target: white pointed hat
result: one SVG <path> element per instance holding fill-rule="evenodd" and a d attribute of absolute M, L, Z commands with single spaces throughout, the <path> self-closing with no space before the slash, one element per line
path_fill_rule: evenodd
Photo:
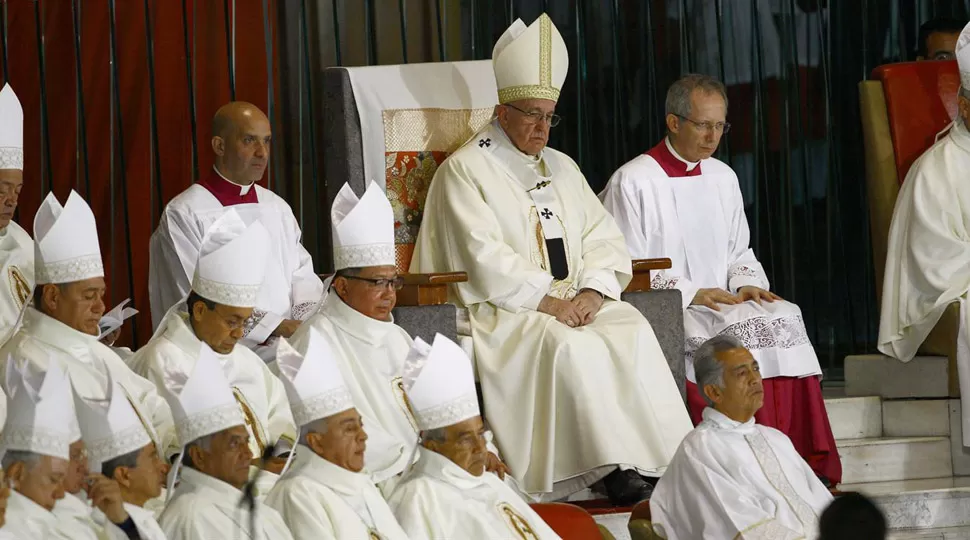
<path fill-rule="evenodd" d="M 70 283 L 104 275 L 96 221 L 93 213 L 82 197 L 72 190 L 65 205 L 61 206 L 54 194 L 50 192 L 38 210 L 34 220 L 35 248 L 35 279 L 37 285 Z"/>
<path fill-rule="evenodd" d="M 139 313 L 139 311 L 126 305 L 132 300 L 128 298 L 108 312 L 104 314 L 99 323 L 99 327 L 102 337 L 121 327 L 126 320 Z"/>
<path fill-rule="evenodd" d="M 420 338 L 416 338 L 406 359 L 403 371 L 403 385 L 415 415 L 420 430 L 424 431 L 449 426 L 480 415 L 471 362 L 460 346 L 441 334 L 436 334 L 431 346 Z"/>
<path fill-rule="evenodd" d="M 162 393 L 171 408 L 177 436 L 180 445 L 185 446 L 198 439 L 237 426 L 245 426 L 245 419 L 219 363 L 216 353 L 202 342 L 199 354 L 191 372 L 171 371 L 166 373 Z"/>
<path fill-rule="evenodd" d="M 284 339 L 280 340 L 277 353 L 277 364 L 295 422 L 299 427 L 344 411 L 354 407 L 353 400 L 341 374 L 334 355 L 327 339 L 311 328 L 308 333 L 307 345 L 302 355 Z"/>
<path fill-rule="evenodd" d="M 99 471 L 104 462 L 133 452 L 153 442 L 148 430 L 129 401 L 126 393 L 116 382 L 109 380 L 108 394 L 104 400 L 90 400 L 82 398 L 75 393 L 74 404 L 80 429 L 88 454 L 89 465 L 92 471 Z"/>
<path fill-rule="evenodd" d="M 557 101 L 568 71 L 568 53 L 564 40 L 547 14 L 543 13 L 527 28 L 520 19 L 516 19 L 499 39 L 493 49 L 492 60 L 498 91 L 499 103 L 503 104 L 525 99 L 545 99 Z"/>
<path fill-rule="evenodd" d="M 7 415 L 0 439 L 0 451 L 24 451 L 69 460 L 71 443 L 79 438 L 76 418 L 74 413 L 70 380 L 57 362 L 51 362 L 44 373 L 24 361 L 21 366 L 12 358 L 8 358 L 6 371 L 7 397 Z"/>
<path fill-rule="evenodd" d="M 968 23 L 961 32 L 955 47 L 955 52 L 960 73 L 962 87 L 966 90 L 970 91 L 970 23 Z"/>
<path fill-rule="evenodd" d="M 246 308 L 255 306 L 263 281 L 270 249 L 269 231 L 257 220 L 247 227 L 235 210 L 229 209 L 210 226 L 203 239 L 198 262 L 195 269 L 192 288 L 200 296 L 218 304 Z"/>
<path fill-rule="evenodd" d="M 376 266 L 395 265 L 394 217 L 391 205 L 382 189 L 373 180 L 362 197 L 358 198 L 348 183 L 343 186 L 334 201 L 331 211 L 331 216 L 335 269 Z"/>
<path fill-rule="evenodd" d="M 0 93 L 0 169 L 14 169 L 23 170 L 23 111 L 20 101 L 9 84 L 5 84 Z"/>

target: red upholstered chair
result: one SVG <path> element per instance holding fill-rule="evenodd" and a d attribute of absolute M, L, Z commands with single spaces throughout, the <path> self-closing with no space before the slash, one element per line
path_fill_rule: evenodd
<path fill-rule="evenodd" d="M 957 112 L 957 95 L 960 84 L 959 73 L 955 61 L 947 62 L 919 62 L 892 64 L 879 67 L 872 72 L 872 80 L 860 83 L 860 97 L 865 149 L 865 157 L 874 269 L 877 286 L 877 301 L 881 302 L 883 278 L 888 244 L 888 233 L 899 188 L 914 161 L 934 143 L 936 135 L 948 125 Z M 958 303 L 952 303 L 920 349 L 919 354 L 949 357 L 949 392 L 951 397 L 959 396 L 956 362 L 956 337 L 959 327 Z"/>
<path fill-rule="evenodd" d="M 614 540 L 613 535 L 603 527 L 597 524 L 593 517 L 585 510 L 575 505 L 563 503 L 543 503 L 529 505 L 563 540 L 588 540 L 593 539 Z"/>

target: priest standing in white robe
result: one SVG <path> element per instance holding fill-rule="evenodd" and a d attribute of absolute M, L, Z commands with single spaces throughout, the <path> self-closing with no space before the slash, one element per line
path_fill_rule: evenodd
<path fill-rule="evenodd" d="M 416 337 L 406 362 L 404 377 L 405 390 L 414 410 L 421 432 L 421 443 L 418 460 L 394 489 L 388 501 L 404 531 L 413 539 L 498 538 L 559 539 L 558 535 L 533 511 L 525 501 L 496 476 L 485 471 L 487 452 L 484 426 L 480 413 L 471 362 L 460 346 L 438 333 L 431 345 Z"/>
<path fill-rule="evenodd" d="M 213 351 L 203 344 L 196 361 L 187 372 L 168 372 L 162 393 L 172 406 L 179 441 L 183 441 L 183 448 L 168 478 L 168 486 L 178 484 L 158 521 L 168 540 L 201 540 L 242 538 L 292 540 L 292 536 L 278 512 L 249 497 L 254 493 L 246 493 L 252 455 L 244 417 Z"/>
<path fill-rule="evenodd" d="M 765 396 L 758 362 L 736 337 L 717 336 L 700 346 L 695 355 L 695 373 L 708 405 L 703 414 L 704 421 L 686 437 L 650 500 L 651 519 L 657 532 L 667 540 L 718 540 L 730 538 L 775 540 L 804 538 L 815 539 L 818 534 L 818 518 L 833 498 L 782 432 L 755 423 L 754 415 L 761 406 Z"/>
<path fill-rule="evenodd" d="M 499 92 L 495 119 L 441 165 L 431 184 L 410 270 L 420 273 L 466 271 L 470 280 L 450 287 L 451 299 L 469 312 L 477 369 L 483 392 L 487 419 L 510 470 L 525 490 L 554 501 L 604 478 L 607 491 L 615 504 L 632 504 L 649 496 L 651 486 L 642 476 L 659 476 L 690 427 L 690 420 L 663 353 L 647 320 L 619 296 L 632 277 L 631 260 L 619 230 L 589 187 L 578 167 L 568 156 L 545 146 L 551 129 L 560 121 L 554 111 L 568 66 L 566 46 L 549 17 L 543 13 L 528 29 L 519 19 L 498 39 L 492 60 Z"/>
<path fill-rule="evenodd" d="M 173 372 L 191 372 L 203 343 L 217 353 L 216 357 L 245 417 L 252 453 L 261 464 L 268 449 L 274 450 L 265 463 L 270 472 L 260 475 L 260 496 L 266 496 L 286 460 L 279 456 L 295 444 L 296 429 L 283 385 L 256 353 L 239 343 L 245 322 L 253 313 L 271 250 L 270 235 L 258 220 L 247 227 L 234 209 L 229 209 L 208 229 L 200 250 L 188 298 L 172 307 L 150 341 L 136 352 L 128 364 L 133 370 L 162 388 Z"/>
<path fill-rule="evenodd" d="M 168 468 L 159 455 L 150 435 L 150 426 L 144 425 L 130 404 L 119 386 L 114 385 L 107 400 L 94 401 L 86 400 L 75 396 L 75 410 L 87 451 L 88 466 L 92 474 L 100 475 L 118 485 L 118 490 L 124 510 L 130 518 L 141 540 L 167 540 L 151 511 L 144 508 L 145 502 L 160 496 Z M 104 527 L 105 513 L 95 513 L 94 519 Z"/>
<path fill-rule="evenodd" d="M 300 242 L 301 231 L 292 210 L 286 201 L 258 184 L 269 162 L 271 145 L 271 127 L 264 113 L 252 104 L 233 101 L 217 111 L 212 123 L 212 148 L 216 158 L 213 170 L 202 180 L 173 199 L 166 207 L 150 243 L 149 290 L 153 324 L 159 326 L 169 309 L 188 294 L 204 236 L 209 227 L 229 207 L 234 208 L 247 225 L 259 220 L 265 226 L 271 239 L 266 274 L 253 315 L 244 328 L 243 343 L 256 351 L 267 362 L 271 361 L 274 352 L 272 341 L 278 337 L 289 337 L 304 319 L 315 311 L 323 292 L 322 282 L 314 272 L 311 257 Z"/>
<path fill-rule="evenodd" d="M 30 298 L 34 282 L 34 242 L 24 229 L 13 220 L 23 183 L 23 111 L 18 98 L 9 84 L 5 84 L 0 93 L 0 273 L 6 286 L 0 287 L 0 346 L 15 332 L 23 308 Z"/>
<path fill-rule="evenodd" d="M 688 75 L 674 83 L 668 91 L 666 102 L 667 137 L 649 151 L 624 165 L 615 173 L 600 196 L 624 234 L 632 258 L 670 257 L 673 268 L 658 272 L 651 282 L 654 289 L 678 289 L 683 296 L 688 404 L 693 422 L 699 424 L 705 405 L 694 379 L 692 353 L 701 343 L 718 334 L 738 337 L 761 364 L 766 400 L 756 419 L 759 423 L 783 430 L 816 472 L 834 485 L 841 481 L 841 464 L 821 393 L 819 361 L 807 335 L 800 309 L 769 291 L 768 277 L 749 245 L 749 231 L 738 180 L 732 169 L 712 156 L 726 130 L 727 98 L 722 83 L 706 75 Z"/>
<path fill-rule="evenodd" d="M 890 230 L 884 281 L 878 343 L 880 352 L 907 363 L 913 358 L 950 303 L 959 302 L 961 319 L 958 337 L 957 356 L 963 423 L 963 446 L 970 446 L 970 318 L 970 304 L 966 301 L 970 290 L 970 230 L 967 219 L 970 214 L 970 194 L 966 180 L 970 165 L 970 25 L 966 25 L 957 43 L 956 53 L 961 79 L 958 101 L 958 114 L 947 132 L 912 165 L 903 183 L 896 201 Z"/>
<path fill-rule="evenodd" d="M 104 400 L 109 388 L 109 379 L 118 382 L 142 418 L 150 421 L 162 440 L 155 440 L 160 449 L 173 444 L 164 438 L 172 436 L 172 416 L 167 403 L 159 396 L 154 384 L 136 374 L 108 347 L 98 341 L 99 323 L 105 309 L 103 298 L 106 288 L 95 218 L 85 201 L 73 190 L 63 208 L 52 193 L 47 196 L 36 214 L 33 227 L 37 238 L 35 253 L 36 287 L 32 306 L 27 308 L 22 326 L 0 350 L 0 369 L 11 357 L 17 361 L 28 361 L 42 371 L 55 361 L 66 369 L 75 391 L 84 398 Z"/>
<path fill-rule="evenodd" d="M 291 465 L 266 498 L 266 504 L 279 512 L 295 538 L 331 539 L 374 538 L 385 540 L 407 540 L 408 536 L 404 533 L 370 475 L 363 471 L 367 436 L 361 415 L 356 410 L 349 391 L 345 385 L 332 350 L 324 337 L 310 329 L 306 353 L 302 354 L 282 343 L 276 359 L 296 420 L 300 427 L 300 444 Z"/>

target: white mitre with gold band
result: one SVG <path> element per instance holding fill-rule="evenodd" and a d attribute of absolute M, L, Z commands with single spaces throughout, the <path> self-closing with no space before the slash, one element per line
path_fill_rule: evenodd
<path fill-rule="evenodd" d="M 404 389 L 415 415 L 419 430 L 425 431 L 449 426 L 480 415 L 473 371 L 470 360 L 460 346 L 441 334 L 436 334 L 432 346 L 416 336 L 404 365 L 402 378 Z"/>
<path fill-rule="evenodd" d="M 34 220 L 35 246 L 35 279 L 37 285 L 70 283 L 104 276 L 96 221 L 93 213 L 82 197 L 72 190 L 65 205 L 62 207 L 53 193 L 48 194 L 38 210 Z"/>
<path fill-rule="evenodd" d="M 354 407 L 351 395 L 342 377 L 328 340 L 311 327 L 309 331 L 306 352 L 300 355 L 285 339 L 281 339 L 277 351 L 277 364 L 283 385 L 286 391 L 295 423 L 301 427 L 313 422 L 348 410 Z"/>
<path fill-rule="evenodd" d="M 955 52 L 958 64 L 958 68 L 960 72 L 961 84 L 964 89 L 970 92 L 970 22 L 964 28 L 959 36 L 958 41 L 955 47 Z"/>
<path fill-rule="evenodd" d="M 368 186 L 363 196 L 358 198 L 349 184 L 345 184 L 338 193 L 332 206 L 331 215 L 335 270 L 375 266 L 395 265 L 394 215 L 391 205 L 382 189 L 373 180 Z"/>
<path fill-rule="evenodd" d="M 20 101 L 9 84 L 5 84 L 0 93 L 0 169 L 10 169 L 23 170 L 23 111 Z"/>
<path fill-rule="evenodd" d="M 229 209 L 210 226 L 203 239 L 191 289 L 204 298 L 221 305 L 246 308 L 254 307 L 263 282 L 270 248 L 270 235 L 258 220 L 247 227 L 235 210 Z"/>
<path fill-rule="evenodd" d="M 78 439 L 77 424 L 72 405 L 72 391 L 69 378 L 57 362 L 51 362 L 43 373 L 27 362 L 18 362 L 8 357 L 6 372 L 7 404 L 7 415 L 0 439 L 0 454 L 10 451 L 21 451 L 70 460 L 70 444 Z"/>
<path fill-rule="evenodd" d="M 82 436 L 88 453 L 89 468 L 97 473 L 105 462 L 136 451 L 153 442 L 147 427 L 141 420 L 129 401 L 126 392 L 115 382 L 109 381 L 109 391 L 105 400 L 91 400 L 80 397 L 75 392 L 74 399 L 75 409 Z"/>
<path fill-rule="evenodd" d="M 558 101 L 562 87 L 568 72 L 568 53 L 565 42 L 547 14 L 543 13 L 528 27 L 517 18 L 499 39 L 493 49 L 492 60 L 500 104 L 527 99 L 543 99 Z"/>

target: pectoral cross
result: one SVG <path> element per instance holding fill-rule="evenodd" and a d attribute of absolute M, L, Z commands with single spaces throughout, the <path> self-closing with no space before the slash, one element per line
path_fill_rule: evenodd
<path fill-rule="evenodd" d="M 554 215 L 548 208 L 544 208 L 542 212 L 541 211 L 541 216 L 545 219 L 549 219 Z"/>
<path fill-rule="evenodd" d="M 478 145 L 482 148 L 486 147 L 490 147 L 491 142 L 490 138 L 485 138 L 487 139 L 480 139 Z"/>

